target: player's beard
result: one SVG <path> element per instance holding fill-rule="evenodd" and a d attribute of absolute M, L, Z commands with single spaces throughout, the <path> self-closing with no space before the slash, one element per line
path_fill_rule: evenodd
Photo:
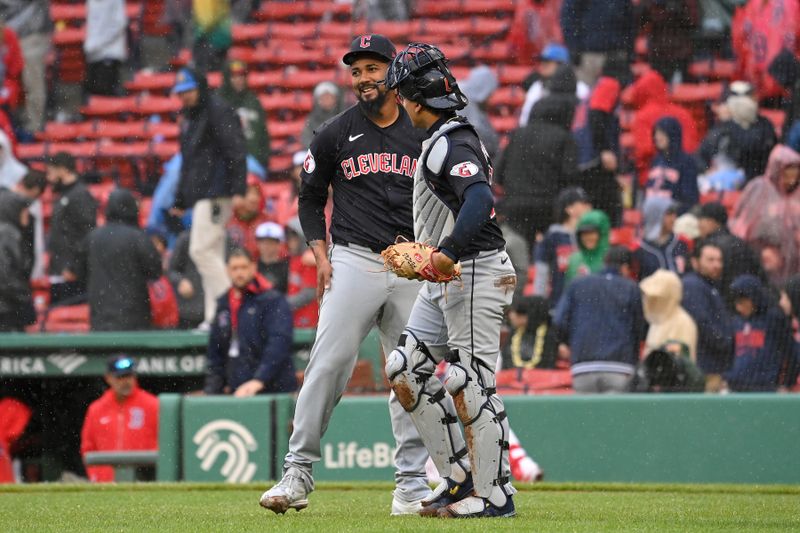
<path fill-rule="evenodd" d="M 388 96 L 388 91 L 381 90 L 381 86 L 376 86 L 377 95 L 374 99 L 368 100 L 364 100 L 359 92 L 357 94 L 358 104 L 362 110 L 366 115 L 374 117 L 380 115 L 380 111 Z"/>

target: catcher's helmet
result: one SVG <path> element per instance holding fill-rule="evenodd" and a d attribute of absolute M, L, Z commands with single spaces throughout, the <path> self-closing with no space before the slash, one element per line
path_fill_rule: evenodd
<path fill-rule="evenodd" d="M 397 89 L 402 96 L 407 99 L 437 110 L 459 110 L 464 108 L 468 102 L 467 98 L 460 90 L 455 78 L 446 65 L 447 60 L 442 52 L 434 46 L 422 43 L 411 43 L 405 49 L 394 58 L 387 71 L 386 84 L 389 89 Z"/>

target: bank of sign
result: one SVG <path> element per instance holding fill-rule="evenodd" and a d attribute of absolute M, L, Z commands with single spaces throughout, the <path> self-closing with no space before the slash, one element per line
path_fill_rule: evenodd
<path fill-rule="evenodd" d="M 77 376 L 99 376 L 104 374 L 106 370 L 106 356 L 88 356 L 77 354 L 53 354 L 46 356 L 6 356 L 0 357 L 0 376 L 10 377 L 17 376 L 34 376 L 57 377 L 76 375 Z M 137 365 L 137 373 L 145 375 L 198 375 L 204 372 L 206 359 L 204 355 L 166 356 L 146 356 L 138 357 L 134 355 Z"/>

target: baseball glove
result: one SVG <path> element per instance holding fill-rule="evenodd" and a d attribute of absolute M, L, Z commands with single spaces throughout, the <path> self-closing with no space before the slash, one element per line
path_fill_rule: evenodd
<path fill-rule="evenodd" d="M 435 268 L 431 259 L 433 253 L 436 252 L 436 248 L 427 244 L 418 242 L 397 242 L 381 252 L 386 269 L 393 272 L 399 277 L 415 280 L 437 282 L 449 282 L 455 279 L 460 279 L 461 273 L 460 265 L 456 263 L 452 274 L 446 275 Z"/>

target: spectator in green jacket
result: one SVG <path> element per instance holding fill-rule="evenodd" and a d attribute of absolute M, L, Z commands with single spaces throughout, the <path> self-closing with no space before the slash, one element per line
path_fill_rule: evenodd
<path fill-rule="evenodd" d="M 567 270 L 565 276 L 565 283 L 568 284 L 577 277 L 602 271 L 604 264 L 604 258 L 609 248 L 610 224 L 609 217 L 601 210 L 592 210 L 582 216 L 578 224 L 576 231 L 579 249 L 570 256 Z"/>

